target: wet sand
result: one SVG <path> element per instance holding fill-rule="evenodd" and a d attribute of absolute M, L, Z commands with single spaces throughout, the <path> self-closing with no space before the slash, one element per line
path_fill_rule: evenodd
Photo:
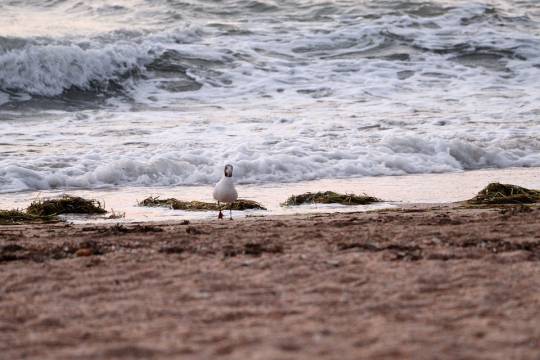
<path fill-rule="evenodd" d="M 531 189 L 540 189 L 540 168 L 511 168 L 507 169 L 488 169 L 437 174 L 425 174 L 394 176 L 366 177 L 343 179 L 323 179 L 296 183 L 236 185 L 238 192 L 242 198 L 256 201 L 262 204 L 268 211 L 235 212 L 234 217 L 239 218 L 249 215 L 288 215 L 327 212 L 354 212 L 396 207 L 403 204 L 426 203 L 448 203 L 461 201 L 472 198 L 489 183 L 495 182 L 516 184 Z M 210 202 L 214 202 L 212 185 L 195 186 L 143 187 L 123 187 L 110 189 L 68 190 L 54 190 L 34 192 L 20 192 L 2 195 L 2 208 L 7 209 L 17 208 L 24 209 L 37 199 L 54 198 L 67 194 L 100 201 L 109 210 L 124 214 L 127 222 L 195 220 L 214 220 L 215 213 L 171 210 L 167 208 L 144 207 L 138 206 L 138 202 L 150 196 L 163 199 L 172 198 L 188 201 L 196 200 Z M 366 194 L 382 199 L 383 202 L 361 207 L 346 207 L 327 204 L 323 205 L 319 204 L 291 208 L 280 206 L 291 195 L 319 191 L 337 191 L 343 193 Z M 69 221 L 95 223 L 97 218 L 87 219 L 69 218 Z"/>
<path fill-rule="evenodd" d="M 200 221 L 152 224 L 106 225 L 44 225 L 0 226 L 0 358 L 11 359 L 124 359 L 208 358 L 259 359 L 540 359 L 540 209 L 519 207 L 475 210 L 443 205 L 364 213 L 342 213 L 241 219 L 233 221 Z"/>

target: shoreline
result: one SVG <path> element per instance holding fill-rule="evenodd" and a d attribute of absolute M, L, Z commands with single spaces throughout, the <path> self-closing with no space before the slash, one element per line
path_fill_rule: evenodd
<path fill-rule="evenodd" d="M 0 226 L 0 350 L 7 358 L 178 358 L 202 359 L 215 357 L 236 358 L 354 359 L 359 358 L 452 358 L 537 359 L 540 342 L 540 301 L 536 289 L 540 288 L 540 218 L 539 205 L 473 209 L 444 204 L 368 212 L 290 215 L 218 221 L 205 220 L 131 224 L 68 224 Z"/>
<path fill-rule="evenodd" d="M 470 199 L 490 182 L 510 183 L 534 189 L 540 189 L 540 168 L 511 168 L 509 169 L 489 169 L 470 171 L 459 173 L 427 174 L 339 179 L 330 179 L 296 183 L 251 185 L 236 185 L 241 198 L 259 202 L 266 207 L 269 211 L 232 212 L 235 218 L 254 215 L 262 215 L 267 216 L 318 213 L 325 212 L 366 211 L 403 206 L 410 203 L 449 203 Z M 118 221 L 127 222 L 167 221 L 208 219 L 213 220 L 216 214 L 212 212 L 192 212 L 172 210 L 165 208 L 138 207 L 136 203 L 150 196 L 158 196 L 162 198 L 175 198 L 187 201 L 195 200 L 212 202 L 213 186 L 194 186 L 180 187 L 144 187 L 136 188 L 130 187 L 111 190 L 87 190 L 47 191 L 1 195 L 3 209 L 18 208 L 25 208 L 35 199 L 60 196 L 64 193 L 89 199 L 96 199 L 105 204 L 106 209 L 125 214 L 125 219 L 109 221 L 97 218 L 66 218 L 77 223 L 90 223 L 107 222 L 112 224 Z M 308 192 L 327 191 L 327 190 L 345 193 L 368 194 L 384 201 L 366 206 L 350 207 L 327 205 L 301 206 L 288 208 L 279 206 L 290 195 Z"/>

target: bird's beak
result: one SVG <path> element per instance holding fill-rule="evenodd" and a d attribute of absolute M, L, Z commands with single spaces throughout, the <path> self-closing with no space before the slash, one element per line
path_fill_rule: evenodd
<path fill-rule="evenodd" d="M 232 177 L 233 169 L 234 168 L 230 165 L 226 165 L 224 171 L 224 175 L 227 177 Z"/>

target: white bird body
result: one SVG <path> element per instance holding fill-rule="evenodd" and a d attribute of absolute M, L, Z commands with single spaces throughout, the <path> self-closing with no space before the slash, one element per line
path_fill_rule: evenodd
<path fill-rule="evenodd" d="M 235 188 L 234 183 L 231 177 L 223 176 L 221 180 L 216 184 L 213 194 L 214 199 L 219 202 L 228 203 L 232 203 L 236 201 L 238 197 L 238 194 Z"/>
<path fill-rule="evenodd" d="M 238 194 L 235 188 L 233 178 L 232 180 L 233 169 L 233 165 L 226 165 L 224 169 L 224 174 L 220 181 L 216 185 L 214 189 L 213 196 L 216 201 L 218 201 L 218 207 L 221 202 L 229 204 L 230 216 L 231 221 L 232 219 L 232 207 L 233 203 L 237 200 Z M 220 219 L 224 218 L 220 207 L 218 218 Z"/>

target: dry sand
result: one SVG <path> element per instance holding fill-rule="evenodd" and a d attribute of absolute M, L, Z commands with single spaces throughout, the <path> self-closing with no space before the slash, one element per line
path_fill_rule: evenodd
<path fill-rule="evenodd" d="M 231 221 L 107 226 L 72 226 L 62 224 L 0 227 L 0 359 L 64 359 L 169 358 L 208 359 L 216 357 L 238 359 L 540 359 L 540 209 L 522 208 L 475 210 L 442 206 L 428 209 L 248 219 Z"/>

